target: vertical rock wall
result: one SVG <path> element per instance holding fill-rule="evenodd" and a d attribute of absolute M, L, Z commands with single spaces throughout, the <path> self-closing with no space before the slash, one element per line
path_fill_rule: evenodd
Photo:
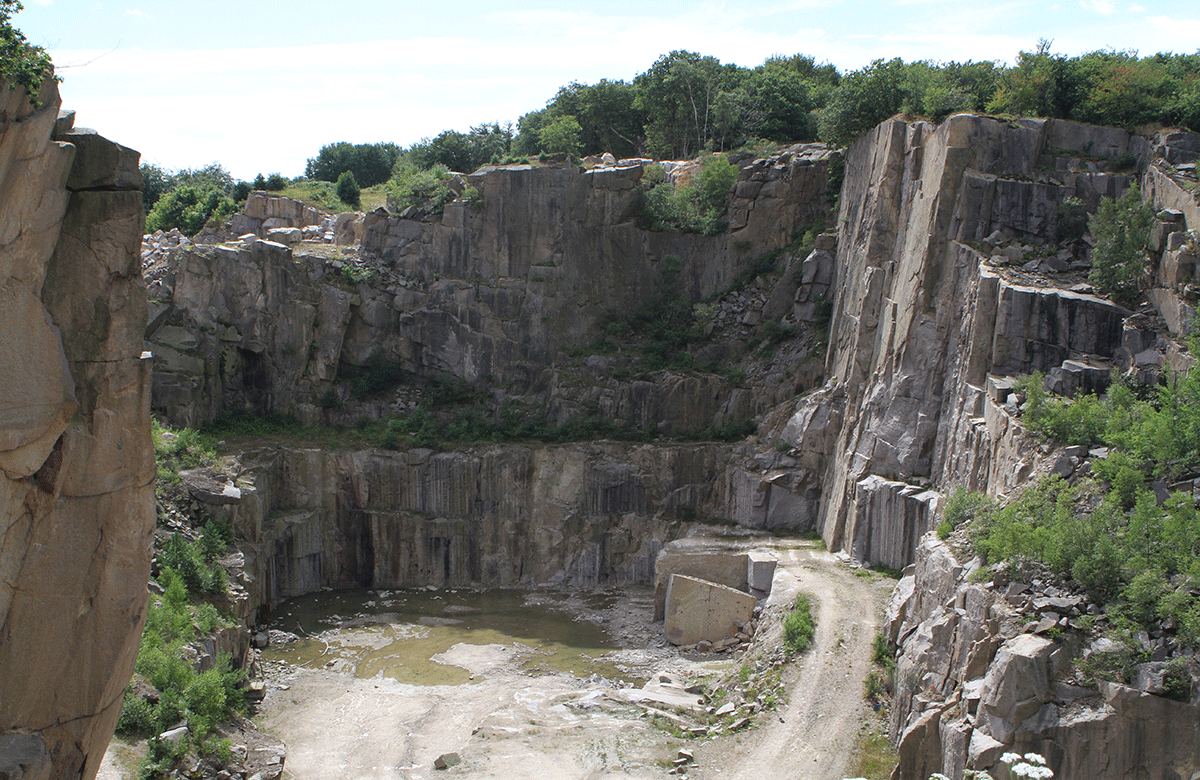
<path fill-rule="evenodd" d="M 143 221 L 138 154 L 86 130 L 74 130 L 70 113 L 60 118 L 56 85 L 49 81 L 41 91 L 42 108 L 32 109 L 23 91 L 0 84 L 0 645 L 0 776 L 93 778 L 116 723 L 144 623 L 154 521 L 154 459 L 149 430 L 150 362 L 141 355 L 147 308 L 139 261 Z"/>
<path fill-rule="evenodd" d="M 1018 426 L 1003 405 L 1008 393 L 988 393 L 989 383 L 1038 370 L 1080 383 L 1093 374 L 1105 377 L 1123 350 L 1141 352 L 1137 334 L 1127 326 L 1128 311 L 1078 285 L 1053 282 L 1053 274 L 1025 274 L 1025 265 L 1041 267 L 1032 247 L 1056 241 L 1058 203 L 1071 196 L 1093 206 L 1103 196 L 1119 196 L 1137 177 L 1088 155 L 1141 155 L 1144 168 L 1150 142 L 1122 131 L 1053 120 L 1024 120 L 1008 123 L 985 117 L 957 114 L 939 126 L 890 119 L 858 140 L 847 152 L 838 239 L 826 387 L 800 401 L 790 416 L 774 420 L 774 434 L 789 451 L 745 476 L 746 489 L 771 482 L 769 499 L 818 530 L 833 549 L 845 549 L 861 561 L 899 568 L 912 562 L 917 540 L 932 528 L 938 498 L 924 489 L 959 484 L 1001 495 L 1027 476 L 1036 455 L 1020 448 Z M 770 505 L 754 510 L 769 516 L 776 510 Z M 735 519 L 754 525 L 742 512 Z"/>
<path fill-rule="evenodd" d="M 504 586 L 555 584 L 586 588 L 653 583 L 655 557 L 663 545 L 679 536 L 691 519 L 718 520 L 726 502 L 723 475 L 733 448 L 729 445 L 627 445 L 611 443 L 582 443 L 553 446 L 494 445 L 440 453 L 427 450 L 334 452 L 305 449 L 276 448 L 245 454 L 232 508 L 220 509 L 227 496 L 213 497 L 211 511 L 230 511 L 245 557 L 249 591 L 254 608 L 327 587 Z"/>

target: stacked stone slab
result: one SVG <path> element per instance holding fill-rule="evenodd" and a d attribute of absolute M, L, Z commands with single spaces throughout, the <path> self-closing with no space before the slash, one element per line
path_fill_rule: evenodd
<path fill-rule="evenodd" d="M 732 637 L 751 620 L 756 602 L 755 597 L 729 587 L 680 574 L 672 574 L 669 578 L 666 597 L 665 631 L 668 641 L 676 645 L 694 645 L 702 641 L 717 642 Z"/>
<path fill-rule="evenodd" d="M 262 191 L 252 191 L 248 196 L 242 211 L 231 217 L 231 227 L 234 235 L 253 233 L 265 238 L 268 231 L 277 228 L 303 228 L 307 226 L 322 225 L 327 217 L 326 213 L 302 201 Z"/>
<path fill-rule="evenodd" d="M 154 513 L 154 464 L 149 422 L 150 359 L 141 352 L 147 311 L 139 257 L 143 226 L 138 154 L 85 129 L 73 129 L 73 114 L 59 115 L 59 97 L 53 80 L 42 85 L 40 109 L 31 107 L 23 89 L 0 85 L 0 325 L 0 545 L 0 775 L 31 778 L 94 777 L 120 714 L 122 697 L 133 668 L 146 607 Z"/>
<path fill-rule="evenodd" d="M 770 552 L 751 549 L 731 541 L 692 537 L 673 541 L 662 549 L 655 562 L 655 621 L 664 621 L 664 632 L 669 642 L 682 646 L 694 646 L 701 642 L 723 646 L 738 635 L 750 623 L 757 601 L 769 595 L 777 560 Z"/>

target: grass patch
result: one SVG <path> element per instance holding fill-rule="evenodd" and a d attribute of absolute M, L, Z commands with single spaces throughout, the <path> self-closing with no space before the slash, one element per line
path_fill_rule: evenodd
<path fill-rule="evenodd" d="M 810 647 L 815 631 L 815 626 L 810 599 L 804 594 L 798 594 L 792 609 L 784 620 L 783 629 L 785 647 L 790 654 L 799 654 L 805 651 Z"/>
<path fill-rule="evenodd" d="M 870 718 L 861 726 L 855 756 L 849 767 L 849 775 L 864 780 L 889 780 L 898 760 L 898 755 L 895 748 L 885 734 L 882 725 L 877 718 Z"/>

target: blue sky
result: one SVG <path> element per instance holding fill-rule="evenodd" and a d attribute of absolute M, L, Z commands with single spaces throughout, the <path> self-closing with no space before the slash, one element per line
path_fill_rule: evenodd
<path fill-rule="evenodd" d="M 749 67 L 774 54 L 804 53 L 848 71 L 878 58 L 1013 61 L 1020 49 L 1033 50 L 1039 38 L 1052 39 L 1054 52 L 1073 55 L 1098 49 L 1193 52 L 1200 48 L 1200 0 L 998 0 L 994 2 L 789 0 L 724 2 L 434 2 L 291 0 L 287 3 L 219 0 L 24 0 L 25 8 L 13 20 L 31 41 L 47 48 L 60 71 L 64 107 L 77 111 L 77 122 L 142 152 L 144 160 L 172 169 L 220 162 L 241 179 L 272 172 L 300 176 L 306 161 L 325 143 L 389 141 L 405 145 L 439 132 L 491 121 L 516 121 L 522 113 L 542 107 L 560 85 L 634 77 L 663 53 L 683 48 Z"/>

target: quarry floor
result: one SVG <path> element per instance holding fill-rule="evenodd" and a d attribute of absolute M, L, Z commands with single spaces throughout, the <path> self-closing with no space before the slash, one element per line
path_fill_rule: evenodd
<path fill-rule="evenodd" d="M 277 665 L 270 668 L 268 692 L 257 722 L 289 745 L 284 777 L 305 780 L 460 778 L 666 778 L 681 747 L 692 750 L 696 760 L 676 773 L 690 778 L 839 779 L 853 769 L 860 725 L 864 717 L 863 681 L 870 668 L 870 643 L 879 627 L 893 580 L 852 569 L 810 543 L 786 542 L 772 545 L 780 560 L 755 643 L 744 653 L 768 653 L 781 641 L 779 620 L 798 592 L 808 593 L 814 605 L 816 632 L 811 650 L 787 665 L 783 677 L 788 699 L 776 710 L 757 713 L 749 729 L 714 737 L 687 740 L 651 723 L 643 707 L 629 702 L 620 684 L 595 676 L 589 679 L 558 672 L 530 675 L 517 668 L 520 649 L 497 644 L 457 644 L 443 655 L 442 662 L 467 668 L 473 679 L 460 685 L 413 686 L 384 678 L 359 679 L 334 671 Z M 665 673 L 698 681 L 741 666 L 743 654 L 684 656 L 662 641 L 661 624 L 651 624 L 652 596 L 649 590 L 629 589 L 599 608 L 577 605 L 581 617 L 601 622 L 622 648 L 608 659 L 644 680 Z M 457 753 L 462 763 L 447 770 L 435 770 L 434 761 L 444 753 Z"/>

